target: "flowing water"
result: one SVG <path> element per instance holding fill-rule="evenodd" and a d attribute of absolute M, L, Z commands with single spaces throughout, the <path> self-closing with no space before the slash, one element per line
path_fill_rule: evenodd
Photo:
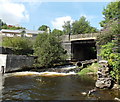
<path fill-rule="evenodd" d="M 72 72 L 67 74 L 65 73 L 46 72 L 41 73 L 37 72 L 16 72 L 18 73 L 6 74 L 4 75 L 2 81 L 3 81 L 1 87 L 2 85 L 2 94 L 0 98 L 3 100 L 114 100 L 115 97 L 120 98 L 120 92 L 117 90 L 98 90 L 90 95 L 90 96 L 87 95 L 88 91 L 94 88 L 95 82 L 94 78 L 87 76 L 79 76 Z"/>

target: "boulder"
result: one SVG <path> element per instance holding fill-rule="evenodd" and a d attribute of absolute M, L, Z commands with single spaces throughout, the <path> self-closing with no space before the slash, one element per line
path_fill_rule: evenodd
<path fill-rule="evenodd" d="M 97 88 L 103 89 L 108 88 L 108 89 L 111 88 L 112 84 L 112 80 L 109 78 L 101 78 L 95 82 L 97 83 L 95 84 Z"/>
<path fill-rule="evenodd" d="M 111 88 L 113 85 L 113 81 L 110 75 L 110 70 L 109 66 L 108 61 L 104 60 L 103 60 L 99 61 L 100 68 L 99 66 L 98 70 L 97 75 L 97 80 L 95 84 L 96 87 L 101 89 L 106 88 Z"/>

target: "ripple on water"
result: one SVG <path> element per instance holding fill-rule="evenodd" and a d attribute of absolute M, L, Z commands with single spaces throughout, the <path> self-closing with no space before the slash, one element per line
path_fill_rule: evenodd
<path fill-rule="evenodd" d="M 4 78 L 4 82 L 3 87 L 4 87 L 3 92 L 3 99 L 6 100 L 6 99 L 13 100 L 113 100 L 115 97 L 120 98 L 120 93 L 119 91 L 111 90 L 99 90 L 91 95 L 92 96 L 87 96 L 87 94 L 82 94 L 83 92 L 88 93 L 88 91 L 94 88 L 95 82 L 90 76 L 86 76 L 82 77 L 74 74 L 74 73 L 69 74 L 63 73 L 52 73 L 44 72 L 44 75 L 46 76 L 47 74 L 47 77 L 46 77 L 42 76 L 43 73 L 35 72 L 16 72 L 18 73 L 7 74 L 4 76 L 8 76 Z M 51 77 L 52 75 L 54 76 L 54 75 L 58 77 Z"/>

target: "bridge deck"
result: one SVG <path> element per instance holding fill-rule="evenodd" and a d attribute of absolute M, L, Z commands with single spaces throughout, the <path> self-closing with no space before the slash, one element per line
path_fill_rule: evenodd
<path fill-rule="evenodd" d="M 70 41 L 83 40 L 96 40 L 96 37 L 90 37 L 88 38 L 82 38 L 70 39 Z"/>
<path fill-rule="evenodd" d="M 70 35 L 65 35 L 61 36 L 63 42 L 71 41 L 82 40 L 96 40 L 98 35 L 100 35 L 100 33 L 91 33 L 87 34 L 80 34 L 72 35 L 68 36 Z"/>

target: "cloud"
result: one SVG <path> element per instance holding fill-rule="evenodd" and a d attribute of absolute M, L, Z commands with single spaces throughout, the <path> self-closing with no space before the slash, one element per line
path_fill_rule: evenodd
<path fill-rule="evenodd" d="M 63 30 L 62 26 L 64 25 L 64 22 L 69 21 L 71 21 L 72 24 L 73 20 L 70 16 L 66 16 L 64 17 L 59 17 L 54 20 L 51 22 L 54 29 L 55 28 L 61 30 Z"/>
<path fill-rule="evenodd" d="M 94 15 L 91 15 L 81 14 L 80 17 L 84 16 L 84 18 L 85 16 L 87 20 L 90 21 L 98 17 Z"/>
<path fill-rule="evenodd" d="M 18 24 L 21 22 L 25 22 L 29 20 L 29 14 L 28 14 L 26 9 L 24 5 L 21 3 L 14 3 L 9 0 L 0 0 L 0 9 L 1 7 L 0 12 L 0 19 L 1 19 L 8 24 L 15 24 L 13 25 Z"/>

